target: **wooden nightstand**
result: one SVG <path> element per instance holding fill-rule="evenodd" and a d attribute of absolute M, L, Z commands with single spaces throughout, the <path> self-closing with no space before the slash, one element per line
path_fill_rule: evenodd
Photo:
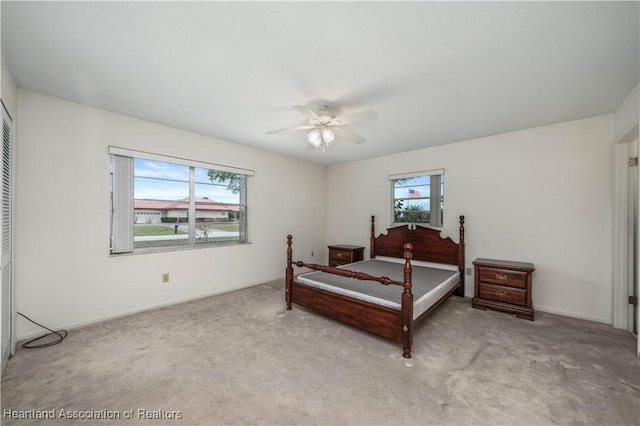
<path fill-rule="evenodd" d="M 500 260 L 484 259 L 479 258 L 473 261 L 475 267 L 474 286 L 474 297 L 472 301 L 472 308 L 490 308 L 514 314 L 518 317 L 534 321 L 534 312 L 532 302 L 532 272 L 536 269 L 532 263 L 517 262 Z"/>
<path fill-rule="evenodd" d="M 328 246 L 329 252 L 329 266 L 337 267 L 338 266 L 363 260 L 364 246 L 340 245 L 332 245 Z"/>

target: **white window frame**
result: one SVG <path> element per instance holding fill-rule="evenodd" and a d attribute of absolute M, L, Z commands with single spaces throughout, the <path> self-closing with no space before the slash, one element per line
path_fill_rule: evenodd
<path fill-rule="evenodd" d="M 401 179 L 430 176 L 433 178 L 435 176 L 444 180 L 445 169 L 430 170 L 414 172 L 388 175 L 390 183 L 391 197 L 391 222 L 392 226 L 408 224 L 412 223 L 415 224 L 434 227 L 443 227 L 443 218 L 444 202 L 441 209 L 440 202 L 430 202 L 430 222 L 396 222 L 395 217 L 395 206 L 397 199 L 395 196 L 395 181 Z M 439 200 L 443 195 L 441 189 L 441 182 L 433 183 L 430 184 L 430 192 L 429 197 L 420 197 L 430 199 L 430 201 Z"/>
<path fill-rule="evenodd" d="M 182 250 L 187 249 L 226 245 L 243 244 L 248 243 L 247 232 L 248 223 L 247 218 L 247 178 L 256 175 L 253 170 L 218 164 L 210 163 L 111 146 L 108 153 L 113 159 L 111 174 L 111 194 L 112 214 L 110 238 L 110 254 L 115 255 L 152 252 Z M 239 202 L 241 207 L 239 211 L 241 226 L 238 240 L 226 241 L 196 242 L 196 224 L 194 220 L 189 220 L 189 243 L 155 247 L 135 248 L 134 237 L 134 159 L 142 159 L 189 167 L 189 218 L 195 218 L 196 207 L 195 186 L 195 168 L 202 168 L 239 174 L 244 176 L 244 183 Z"/>

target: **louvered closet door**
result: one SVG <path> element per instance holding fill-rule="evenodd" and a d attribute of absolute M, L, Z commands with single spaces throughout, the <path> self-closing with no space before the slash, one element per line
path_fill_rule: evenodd
<path fill-rule="evenodd" d="M 11 257 L 12 203 L 11 145 L 12 133 L 11 121 L 3 106 L 2 107 L 2 149 L 2 177 L 0 202 L 1 200 L 1 227 L 0 250 L 1 256 L 0 260 L 1 282 L 2 291 L 1 296 L 1 345 L 2 355 L 0 372 L 4 372 L 8 360 L 11 353 L 12 313 L 12 286 Z"/>

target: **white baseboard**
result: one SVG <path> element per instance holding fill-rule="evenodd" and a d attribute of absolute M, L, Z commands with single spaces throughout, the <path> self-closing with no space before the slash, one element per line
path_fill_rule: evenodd
<path fill-rule="evenodd" d="M 605 324 L 612 325 L 612 318 L 603 318 L 584 315 L 574 313 L 542 306 L 534 305 L 534 310 L 537 311 L 559 315 L 574 318 L 586 320 Z M 471 298 L 475 297 L 472 291 L 470 294 L 465 293 L 465 297 Z"/>
<path fill-rule="evenodd" d="M 104 316 L 93 318 L 83 321 L 49 327 L 53 330 L 69 330 L 97 323 L 108 320 L 127 316 L 146 311 L 165 307 L 196 300 L 203 298 L 222 294 L 254 286 L 260 284 L 253 284 L 246 286 L 228 290 L 211 292 L 195 296 L 141 307 Z M 42 335 L 47 330 L 41 330 L 39 331 L 23 334 L 17 336 L 17 340 L 18 342 L 29 339 L 35 338 Z M 270 282 L 275 280 L 265 281 L 264 283 Z"/>
<path fill-rule="evenodd" d="M 254 286 L 254 284 L 236 289 L 206 293 L 200 295 L 176 300 L 157 304 L 149 305 L 109 315 L 98 317 L 83 321 L 52 327 L 52 329 L 57 330 L 65 329 L 68 330 L 108 320 L 127 316 L 146 311 L 174 305 L 212 296 L 218 295 Z M 545 307 L 535 306 L 535 311 L 543 312 L 596 322 L 611 325 L 613 324 L 611 318 L 603 318 L 588 316 L 560 310 Z M 37 331 L 16 336 L 17 342 L 37 337 L 43 334 L 43 331 Z M 469 299 L 473 298 L 473 293 L 464 295 Z M 263 283 L 267 283 L 276 280 L 270 280 Z"/>
<path fill-rule="evenodd" d="M 539 311 L 548 313 L 570 317 L 580 319 L 601 323 L 609 325 L 612 325 L 612 318 L 603 318 L 590 316 L 559 310 L 536 305 L 534 307 L 535 311 Z"/>

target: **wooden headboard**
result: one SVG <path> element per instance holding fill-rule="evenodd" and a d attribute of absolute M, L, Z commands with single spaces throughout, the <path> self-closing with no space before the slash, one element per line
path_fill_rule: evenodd
<path fill-rule="evenodd" d="M 442 238 L 440 230 L 414 225 L 406 225 L 388 228 L 386 234 L 380 234 L 376 239 L 375 234 L 375 217 L 371 216 L 371 232 L 370 257 L 382 256 L 402 258 L 404 252 L 403 247 L 405 243 L 411 243 L 413 247 L 413 259 L 423 261 L 446 264 L 457 265 L 460 271 L 464 276 L 464 216 L 460 216 L 460 236 L 459 243 L 455 243 L 450 237 Z"/>

